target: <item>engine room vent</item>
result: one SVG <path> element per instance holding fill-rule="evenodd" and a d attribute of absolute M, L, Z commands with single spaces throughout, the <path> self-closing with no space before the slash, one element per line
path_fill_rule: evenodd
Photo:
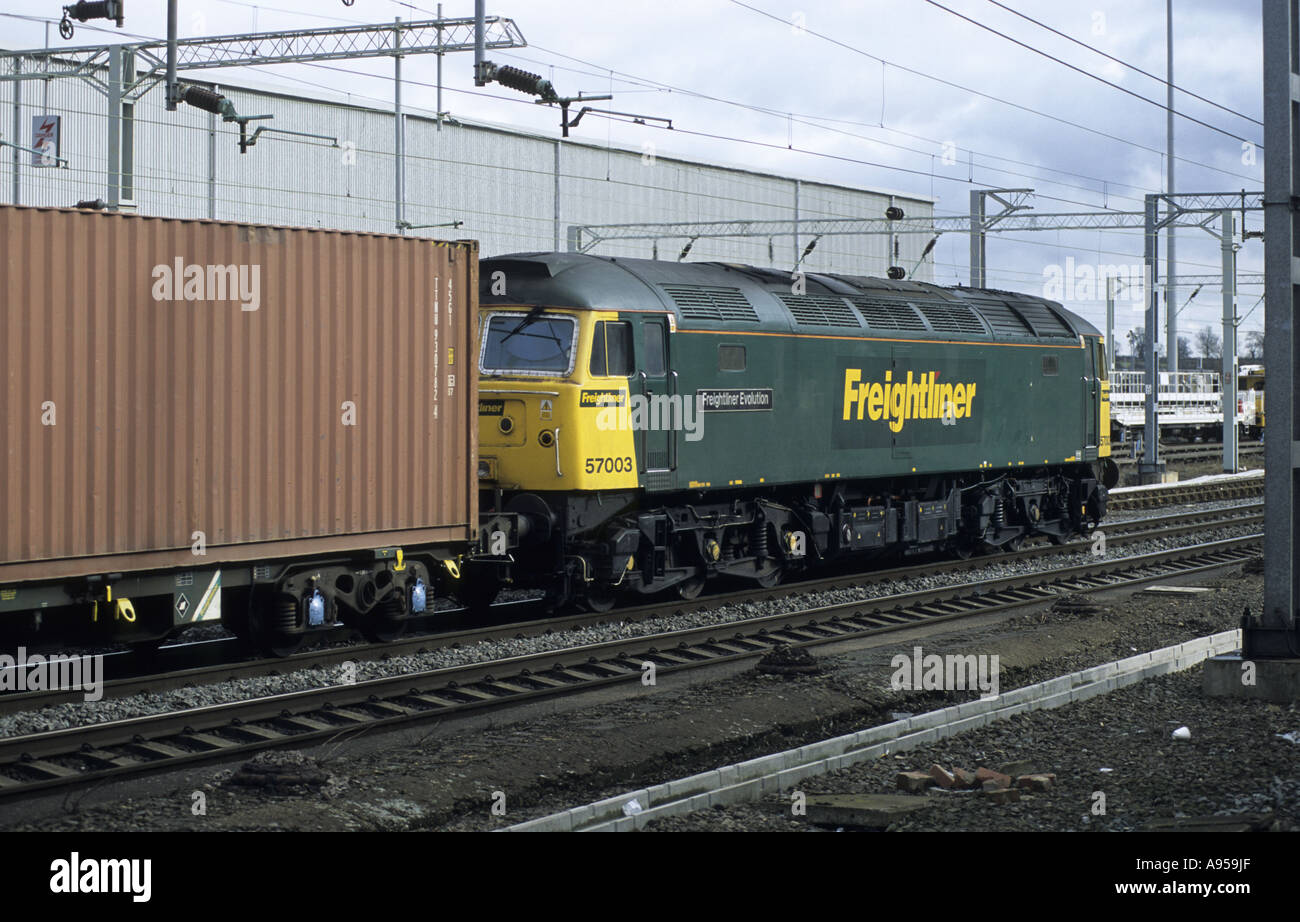
<path fill-rule="evenodd" d="M 783 294 L 778 296 L 799 324 L 857 328 L 861 329 L 861 324 L 857 317 L 845 301 L 838 297 Z"/>
<path fill-rule="evenodd" d="M 1029 324 L 1033 327 L 1035 335 L 1042 337 L 1063 337 L 1074 338 L 1074 333 L 1061 319 L 1044 304 L 1030 301 L 1015 304 L 1016 308 Z"/>
<path fill-rule="evenodd" d="M 970 308 L 963 304 L 929 303 L 921 302 L 914 305 L 929 322 L 932 329 L 936 332 L 984 336 L 988 335 L 984 326 Z"/>
<path fill-rule="evenodd" d="M 873 300 L 862 296 L 851 296 L 847 299 L 859 310 L 870 328 L 884 330 L 909 330 L 926 331 L 926 326 L 920 315 L 907 302 Z"/>
<path fill-rule="evenodd" d="M 978 301 L 978 307 L 979 311 L 990 325 L 996 335 L 1026 337 L 1034 335 L 1034 331 L 1024 322 L 1011 306 L 1002 301 Z"/>
<path fill-rule="evenodd" d="M 684 319 L 702 320 L 719 322 L 738 321 L 758 323 L 759 318 L 755 310 L 740 289 L 728 287 L 677 285 L 661 285 L 662 289 L 670 296 L 679 308 Z"/>

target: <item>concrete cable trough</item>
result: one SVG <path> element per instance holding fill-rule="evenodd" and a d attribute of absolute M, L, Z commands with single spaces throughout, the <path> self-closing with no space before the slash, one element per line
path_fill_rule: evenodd
<path fill-rule="evenodd" d="M 1185 670 L 1217 655 L 1241 648 L 1241 630 L 1230 630 L 1083 670 L 987 699 L 971 701 L 812 744 L 627 793 L 508 827 L 502 831 L 634 831 L 653 821 L 718 806 L 754 801 L 768 794 L 791 788 L 803 780 L 899 752 L 910 750 L 1023 712 L 1054 708 L 1100 695 L 1159 675 Z M 641 811 L 626 816 L 624 807 L 635 799 Z"/>

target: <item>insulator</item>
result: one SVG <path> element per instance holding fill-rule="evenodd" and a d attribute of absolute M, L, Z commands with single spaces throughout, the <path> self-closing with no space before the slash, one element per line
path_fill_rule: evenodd
<path fill-rule="evenodd" d="M 886 209 L 885 214 L 886 218 L 890 220 L 901 220 L 904 216 L 904 211 L 900 208 L 896 206 L 890 206 Z"/>
<path fill-rule="evenodd" d="M 79 2 L 65 9 L 67 15 L 81 22 L 85 22 L 90 19 L 111 19 L 117 21 L 117 25 L 121 27 L 123 13 L 121 0 L 104 0 L 104 2 L 86 2 L 86 0 L 79 0 Z"/>
<path fill-rule="evenodd" d="M 188 104 L 197 108 L 217 114 L 222 114 L 226 97 L 211 90 L 195 85 L 189 85 L 182 91 L 181 99 Z"/>
<path fill-rule="evenodd" d="M 889 266 L 887 273 L 888 277 L 892 280 L 903 280 L 906 276 L 906 270 L 900 266 Z"/>
<path fill-rule="evenodd" d="M 508 65 L 497 67 L 495 78 L 497 82 L 509 88 L 547 99 L 557 98 L 551 83 L 539 75 Z"/>

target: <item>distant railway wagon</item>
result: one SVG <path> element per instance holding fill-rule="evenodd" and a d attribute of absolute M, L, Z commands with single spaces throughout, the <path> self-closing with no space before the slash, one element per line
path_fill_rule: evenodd
<path fill-rule="evenodd" d="M 1238 402 L 1238 415 L 1246 438 L 1259 439 L 1263 437 L 1265 426 L 1265 370 L 1263 365 L 1243 365 L 1239 367 L 1237 384 Z"/>
<path fill-rule="evenodd" d="M 1162 440 L 1221 440 L 1223 428 L 1223 391 L 1220 373 L 1211 371 L 1159 372 L 1156 398 L 1156 412 Z M 1135 445 L 1145 429 L 1146 387 L 1144 372 L 1120 371 L 1111 380 L 1110 409 L 1113 442 Z M 1250 373 L 1248 367 L 1238 377 L 1235 411 L 1236 425 L 1242 437 L 1257 438 L 1262 428 L 1263 396 L 1262 370 L 1257 374 Z"/>
<path fill-rule="evenodd" d="M 689 598 L 712 576 L 735 575 L 766 585 L 812 564 L 853 554 L 1014 546 L 1031 533 L 1061 539 L 1087 531 L 1104 513 L 1106 488 L 1114 483 L 1103 347 L 1097 330 L 1056 303 L 1019 294 L 835 275 L 797 275 L 720 263 L 690 264 L 540 252 L 484 260 L 481 266 L 479 370 L 481 545 L 472 591 L 485 600 L 506 580 L 546 588 L 556 600 L 579 599 L 594 608 L 610 606 L 618 592 L 655 592 L 672 587 Z"/>
<path fill-rule="evenodd" d="M 6 643 L 24 639 L 156 641 L 192 624 L 219 621 L 283 651 L 309 632 L 345 623 L 378 637 L 390 636 L 427 605 L 476 530 L 474 341 L 478 262 L 475 242 L 446 243 L 370 234 L 4 206 L 0 208 L 0 378 L 0 630 Z"/>

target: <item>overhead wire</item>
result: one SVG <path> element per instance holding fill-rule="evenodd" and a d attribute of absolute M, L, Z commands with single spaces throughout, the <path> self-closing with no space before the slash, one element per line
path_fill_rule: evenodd
<path fill-rule="evenodd" d="M 982 98 L 1102 137 L 1164 157 L 1165 152 L 1139 142 L 1117 136 L 1105 131 L 1088 126 L 988 93 L 888 60 L 825 34 L 805 27 L 801 31 L 859 55 L 906 73 Z M 1174 160 L 1217 172 L 1258 181 L 1253 177 L 1249 177 L 1208 164 L 1176 155 Z M 734 4 L 772 20 L 788 26 L 788 22 L 766 10 L 751 5 L 740 0 L 728 0 Z"/>
<path fill-rule="evenodd" d="M 1176 116 L 1236 140 L 1262 147 L 1260 143 L 1209 123 L 1139 93 L 1068 62 L 1061 58 L 1018 39 L 934 0 L 923 1 L 960 19 L 1029 51 L 1053 61 L 1071 70 Z"/>
<path fill-rule="evenodd" d="M 1064 32 L 1042 22 L 997 0 L 988 0 L 988 2 L 1008 12 L 1126 68 L 1132 70 L 1165 86 L 1172 86 L 1174 90 L 1216 108 L 1262 127 L 1264 123 L 1260 120 L 1239 111 L 1223 105 L 1176 84 L 1171 84 L 1165 79 L 1119 58 Z"/>

